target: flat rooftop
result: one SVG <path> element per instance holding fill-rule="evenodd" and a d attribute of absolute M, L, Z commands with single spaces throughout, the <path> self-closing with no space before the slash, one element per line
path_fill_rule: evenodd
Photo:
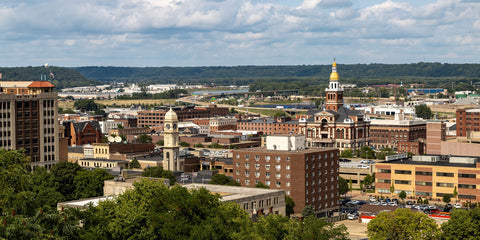
<path fill-rule="evenodd" d="M 240 187 L 230 186 L 219 185 L 207 184 L 200 184 L 195 183 L 191 184 L 186 184 L 182 186 L 188 189 L 197 189 L 204 188 L 215 194 L 219 194 L 221 197 L 221 201 L 233 201 L 249 197 L 258 196 L 258 195 L 275 193 L 284 192 L 284 190 L 265 189 L 259 188 Z"/>
<path fill-rule="evenodd" d="M 234 150 L 234 152 L 256 152 L 273 153 L 271 152 L 280 153 L 286 153 L 284 154 L 293 153 L 304 154 L 308 153 L 312 153 L 328 151 L 333 150 L 339 150 L 336 148 L 332 148 L 328 147 L 324 148 L 308 148 L 297 150 L 269 150 L 265 147 L 257 147 L 253 148 L 246 148 L 242 149 Z"/>
<path fill-rule="evenodd" d="M 410 165 L 429 166 L 440 166 L 453 167 L 472 168 L 476 168 L 476 164 L 460 163 L 451 163 L 445 160 L 441 160 L 436 162 L 418 161 L 413 161 L 409 159 L 407 160 L 393 160 L 391 161 L 377 162 L 377 164 L 406 164 Z"/>

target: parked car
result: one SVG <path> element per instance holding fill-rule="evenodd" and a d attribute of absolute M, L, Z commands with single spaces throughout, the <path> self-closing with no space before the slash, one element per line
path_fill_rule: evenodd
<path fill-rule="evenodd" d="M 348 217 L 349 220 L 353 220 L 358 219 L 358 216 L 351 214 L 349 214 Z"/>
<path fill-rule="evenodd" d="M 413 205 L 413 202 L 411 201 L 407 201 L 406 204 L 409 205 Z"/>
<path fill-rule="evenodd" d="M 375 197 L 371 197 L 370 196 L 369 201 L 373 202 L 377 200 L 376 199 Z"/>
<path fill-rule="evenodd" d="M 463 206 L 459 203 L 455 203 L 453 206 L 453 207 L 457 208 L 457 209 L 462 207 Z"/>

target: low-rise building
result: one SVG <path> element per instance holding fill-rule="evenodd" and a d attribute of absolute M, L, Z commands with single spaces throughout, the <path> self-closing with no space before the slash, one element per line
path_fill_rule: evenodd
<path fill-rule="evenodd" d="M 405 191 L 407 195 L 415 198 L 422 197 L 441 200 L 444 194 L 449 194 L 453 197 L 454 188 L 457 187 L 458 197 L 459 200 L 480 201 L 480 163 L 477 158 L 433 155 L 424 155 L 422 156 L 415 156 L 410 160 L 396 160 L 378 163 L 376 165 L 375 181 L 376 191 L 377 195 L 390 195 L 390 189 L 393 184 L 394 188 L 394 194 L 398 195 L 401 191 Z"/>

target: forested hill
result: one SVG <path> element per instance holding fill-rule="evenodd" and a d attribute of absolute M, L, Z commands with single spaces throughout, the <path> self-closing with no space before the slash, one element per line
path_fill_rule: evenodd
<path fill-rule="evenodd" d="M 81 74 L 90 79 L 101 81 L 151 82 L 160 83 L 180 82 L 191 83 L 207 83 L 212 82 L 230 84 L 245 85 L 257 80 L 263 79 L 268 80 L 287 80 L 314 79 L 322 81 L 328 79 L 331 72 L 331 65 L 300 65 L 296 66 L 241 66 L 223 67 L 219 66 L 213 67 L 147 67 L 143 68 L 137 67 L 80 67 L 76 68 Z M 480 64 L 453 64 L 431 63 L 416 63 L 414 64 L 366 64 L 338 65 L 338 71 L 341 79 L 353 81 L 356 79 L 388 79 L 409 78 L 453 78 L 457 79 L 461 78 L 475 81 L 480 79 Z"/>
<path fill-rule="evenodd" d="M 70 87 L 83 86 L 87 86 L 98 82 L 88 79 L 82 75 L 75 69 L 52 66 L 47 67 L 41 66 L 32 67 L 31 65 L 27 67 L 22 67 L 0 68 L 0 73 L 2 73 L 2 81 L 39 81 L 46 78 L 46 80 L 50 81 L 58 89 Z"/>

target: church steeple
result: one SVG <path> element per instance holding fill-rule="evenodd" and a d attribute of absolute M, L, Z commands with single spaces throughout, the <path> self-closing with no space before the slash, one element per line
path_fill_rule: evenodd
<path fill-rule="evenodd" d="M 328 87 L 326 90 L 326 110 L 331 110 L 338 111 L 339 107 L 343 107 L 343 88 L 340 87 L 339 78 L 339 76 L 337 72 L 337 65 L 334 57 L 334 61 L 332 65 L 332 71 L 330 75 L 329 89 Z"/>

